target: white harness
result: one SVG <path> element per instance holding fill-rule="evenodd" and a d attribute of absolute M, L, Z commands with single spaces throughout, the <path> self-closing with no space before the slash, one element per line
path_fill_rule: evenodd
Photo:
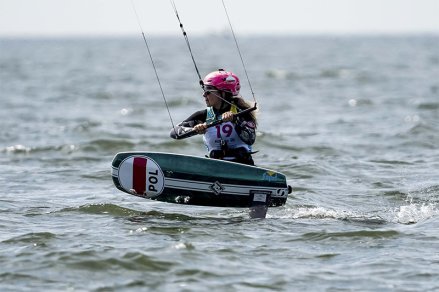
<path fill-rule="evenodd" d="M 251 146 L 243 142 L 239 136 L 235 129 L 235 124 L 231 122 L 226 122 L 221 124 L 208 128 L 203 136 L 203 140 L 209 154 L 214 150 L 222 150 L 223 143 L 226 143 L 228 149 L 234 149 L 242 147 L 246 149 L 249 152 L 251 152 Z M 213 122 L 217 120 L 217 118 L 211 106 L 207 110 L 206 124 L 208 125 Z M 235 105 L 232 105 L 231 112 L 237 112 L 237 109 Z M 235 157 L 224 157 L 225 160 L 231 160 L 235 159 Z"/>

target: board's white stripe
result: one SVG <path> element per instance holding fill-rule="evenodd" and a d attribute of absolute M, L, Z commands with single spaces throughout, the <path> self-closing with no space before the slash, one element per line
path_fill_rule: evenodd
<path fill-rule="evenodd" d="M 165 178 L 165 187 L 171 188 L 192 190 L 197 191 L 204 191 L 213 192 L 210 188 L 213 184 L 212 182 L 205 182 L 186 180 L 169 178 Z M 248 195 L 249 195 L 251 191 L 267 191 L 271 192 L 273 196 L 276 196 L 276 192 L 278 188 L 271 187 L 251 186 L 247 186 L 230 184 L 226 184 L 220 183 L 224 190 L 221 191 L 222 194 Z"/>

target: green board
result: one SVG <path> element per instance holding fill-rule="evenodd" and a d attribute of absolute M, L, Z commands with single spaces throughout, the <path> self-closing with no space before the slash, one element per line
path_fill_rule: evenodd
<path fill-rule="evenodd" d="M 249 207 L 255 201 L 268 199 L 268 206 L 280 206 L 285 205 L 289 191 L 285 175 L 271 170 L 221 160 L 177 154 L 153 152 L 120 152 L 114 158 L 112 164 L 112 176 L 115 186 L 122 191 L 130 194 L 149 199 L 172 203 L 194 205 L 228 207 Z"/>

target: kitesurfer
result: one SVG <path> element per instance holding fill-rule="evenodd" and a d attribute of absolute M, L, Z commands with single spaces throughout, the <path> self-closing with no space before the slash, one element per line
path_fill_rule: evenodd
<path fill-rule="evenodd" d="M 221 159 L 251 165 L 255 165 L 252 157 L 252 146 L 255 142 L 257 121 L 254 111 L 238 116 L 236 114 L 251 107 L 240 95 L 239 92 L 241 87 L 239 79 L 234 73 L 220 69 L 210 73 L 203 79 L 204 98 L 208 108 L 195 112 L 172 130 L 170 136 L 175 139 L 180 135 L 191 129 L 195 130 L 199 134 L 203 134 L 203 140 L 208 152 L 208 157 L 216 159 Z M 211 127 L 207 126 L 216 120 L 221 119 L 222 123 Z"/>

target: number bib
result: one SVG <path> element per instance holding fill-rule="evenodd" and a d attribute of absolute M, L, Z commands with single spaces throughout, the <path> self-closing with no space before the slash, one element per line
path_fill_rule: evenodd
<path fill-rule="evenodd" d="M 226 141 L 228 149 L 233 149 L 243 147 L 251 153 L 251 147 L 247 144 L 242 141 L 235 129 L 235 125 L 231 122 L 227 122 L 208 128 L 203 136 L 203 140 L 206 147 L 209 153 L 213 150 L 221 150 L 221 141 Z M 213 121 L 212 117 L 213 111 L 209 108 L 207 112 L 207 120 Z"/>

